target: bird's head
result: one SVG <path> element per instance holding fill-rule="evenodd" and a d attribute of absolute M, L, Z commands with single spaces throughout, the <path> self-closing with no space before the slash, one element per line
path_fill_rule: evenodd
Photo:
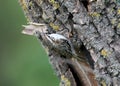
<path fill-rule="evenodd" d="M 47 34 L 47 40 L 48 38 L 49 42 L 53 44 L 53 46 L 56 46 L 64 44 L 64 42 L 67 42 L 67 38 L 62 35 L 58 34 Z"/>

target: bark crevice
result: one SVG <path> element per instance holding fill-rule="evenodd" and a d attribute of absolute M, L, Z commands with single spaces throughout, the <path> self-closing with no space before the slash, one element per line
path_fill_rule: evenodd
<path fill-rule="evenodd" d="M 79 84 L 84 83 L 84 86 L 91 86 L 87 84 L 95 83 L 93 86 L 105 85 L 106 86 L 119 86 L 120 82 L 120 4 L 119 0 L 19 0 L 22 7 L 29 22 L 42 23 L 46 24 L 47 27 L 46 34 L 51 34 L 53 33 L 60 34 L 67 38 L 72 44 L 75 51 L 77 55 L 77 57 L 84 59 L 86 61 L 83 63 L 78 61 L 79 65 L 72 59 L 66 59 L 69 58 L 74 58 L 74 55 L 73 57 L 68 54 L 69 55 L 65 57 L 67 58 L 62 58 L 62 55 L 54 50 L 49 49 L 51 50 L 48 51 L 50 62 L 55 70 L 57 75 L 60 79 L 63 86 L 70 86 L 64 84 L 69 84 L 70 81 L 71 86 L 78 86 Z M 86 80 L 89 79 L 86 85 L 84 82 L 85 76 L 82 76 L 82 77 L 83 81 L 81 83 L 80 77 L 79 80 L 77 76 L 81 76 L 82 73 L 84 72 L 89 75 L 88 76 Z M 42 36 L 37 39 L 40 39 L 42 43 L 43 42 L 44 47 L 47 47 L 47 43 L 45 43 Z M 92 78 L 93 81 L 90 81 L 92 83 L 88 83 L 91 77 L 94 77 L 97 79 L 99 85 L 96 84 L 96 80 Z M 79 69 L 81 64 L 81 68 L 85 71 L 83 71 L 81 73 L 81 69 L 75 70 L 77 66 Z M 75 74 L 77 71 L 78 75 Z M 68 62 L 72 64 L 69 64 L 68 66 Z M 64 82 L 67 81 L 69 82 Z"/>

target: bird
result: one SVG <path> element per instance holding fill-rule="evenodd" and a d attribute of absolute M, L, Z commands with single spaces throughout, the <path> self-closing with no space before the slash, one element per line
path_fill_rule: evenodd
<path fill-rule="evenodd" d="M 72 42 L 68 39 L 70 38 L 68 38 L 63 35 L 56 33 L 48 33 L 46 32 L 47 28 L 48 27 L 44 24 L 34 23 L 30 23 L 30 25 L 23 25 L 24 29 L 25 28 L 22 32 L 22 33 L 30 35 L 34 35 L 37 36 L 38 40 L 40 40 L 44 46 L 46 49 L 46 46 L 49 50 L 53 50 L 54 51 L 61 56 L 63 56 L 58 58 L 64 58 L 66 61 L 66 65 L 67 63 L 72 71 L 73 69 L 76 74 L 75 76 L 77 75 L 79 79 L 79 82 L 82 82 L 82 85 L 80 86 L 98 86 L 97 83 L 96 79 L 95 81 L 95 76 L 93 71 L 89 65 L 87 61 L 80 56 L 77 55 L 73 45 L 72 46 Z M 74 77 L 74 72 L 73 75 Z"/>

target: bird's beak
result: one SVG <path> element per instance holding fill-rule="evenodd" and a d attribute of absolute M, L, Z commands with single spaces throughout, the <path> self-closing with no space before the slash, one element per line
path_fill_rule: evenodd
<path fill-rule="evenodd" d="M 46 34 L 45 33 L 46 37 L 46 38 L 49 42 L 47 43 L 52 43 L 50 44 L 55 45 L 51 38 Z"/>

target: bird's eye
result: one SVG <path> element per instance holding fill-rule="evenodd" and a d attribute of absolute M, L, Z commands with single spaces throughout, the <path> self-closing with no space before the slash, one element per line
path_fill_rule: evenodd
<path fill-rule="evenodd" d="M 52 41 L 55 41 L 55 38 L 54 37 L 50 37 Z"/>

